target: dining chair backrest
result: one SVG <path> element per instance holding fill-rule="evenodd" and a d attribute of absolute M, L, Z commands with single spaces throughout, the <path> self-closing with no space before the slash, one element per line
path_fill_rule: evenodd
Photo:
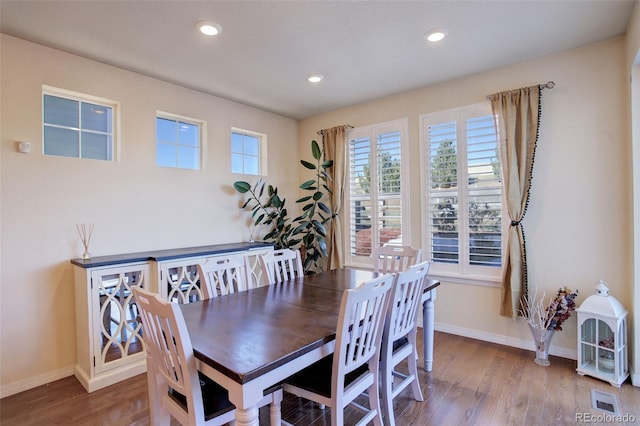
<path fill-rule="evenodd" d="M 378 248 L 375 258 L 375 272 L 386 273 L 390 273 L 406 271 L 411 266 L 421 261 L 421 250 L 409 246 L 386 244 L 383 246 Z"/>
<path fill-rule="evenodd" d="M 419 309 L 422 305 L 422 299 L 427 280 L 430 264 L 426 261 L 409 267 L 406 271 L 398 273 L 396 279 L 387 310 L 381 351 L 381 362 L 382 404 L 387 425 L 395 425 L 395 420 L 393 410 L 393 399 L 408 386 L 412 384 L 412 391 L 415 400 L 422 401 L 423 397 L 418 380 L 417 361 L 417 322 Z M 395 370 L 396 365 L 406 359 L 409 374 L 401 373 Z M 401 379 L 399 383 L 394 382 L 395 377 Z"/>
<path fill-rule="evenodd" d="M 364 413 L 356 424 L 368 424 L 373 421 L 376 426 L 382 426 L 382 410 L 379 397 L 379 373 L 380 351 L 384 322 L 395 277 L 390 274 L 385 274 L 343 292 L 336 330 L 335 352 L 284 380 L 284 391 L 316 402 L 322 405 L 331 407 L 331 426 L 341 426 L 345 425 L 344 408 L 351 404 Z M 363 393 L 367 394 L 369 407 L 365 407 L 357 400 Z"/>
<path fill-rule="evenodd" d="M 394 275 L 385 274 L 364 283 L 353 289 L 345 290 L 342 297 L 337 329 L 334 360 L 334 382 L 339 383 L 334 387 L 339 388 L 344 376 L 371 360 L 377 361 L 380 353 L 380 345 L 383 333 L 383 327 L 391 292 L 394 282 Z"/>
<path fill-rule="evenodd" d="M 155 386 L 157 395 L 163 407 L 181 423 L 190 425 L 203 424 L 205 417 L 204 405 L 200 381 L 196 367 L 194 353 L 182 313 L 177 304 L 162 300 L 158 295 L 135 286 L 132 290 L 139 310 L 143 326 L 143 333 L 148 352 L 152 361 L 148 371 L 149 387 Z M 233 408 L 232 404 L 230 408 L 231 414 L 224 417 L 227 422 L 234 419 Z M 179 403 L 178 399 L 182 400 L 186 408 Z"/>
<path fill-rule="evenodd" d="M 232 256 L 217 257 L 211 258 L 204 263 L 197 265 L 198 272 L 201 282 L 201 287 L 204 299 L 230 294 L 248 289 L 248 280 L 245 257 L 241 255 L 230 255 Z"/>
<path fill-rule="evenodd" d="M 264 285 L 270 285 L 303 276 L 304 272 L 299 250 L 283 249 L 278 249 L 258 256 L 259 263 L 262 270 L 262 279 Z"/>
<path fill-rule="evenodd" d="M 422 305 L 422 298 L 430 266 L 430 262 L 425 261 L 409 267 L 406 271 L 398 273 L 387 315 L 389 320 L 385 322 L 385 327 L 389 332 L 387 333 L 390 337 L 389 341 L 393 341 L 406 335 L 411 331 L 416 329 L 419 309 Z"/>

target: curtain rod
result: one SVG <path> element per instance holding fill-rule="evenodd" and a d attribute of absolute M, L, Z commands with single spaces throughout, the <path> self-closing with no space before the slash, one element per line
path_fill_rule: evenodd
<path fill-rule="evenodd" d="M 347 127 L 351 129 L 352 129 L 355 127 L 351 125 L 346 124 L 348 125 L 344 125 Z M 322 135 L 323 130 L 319 130 L 318 132 L 317 130 L 317 135 Z"/>
<path fill-rule="evenodd" d="M 541 89 L 539 90 L 548 89 L 553 89 L 555 86 L 556 85 L 554 81 L 548 81 L 547 83 L 543 83 L 538 85 L 538 87 Z M 487 97 L 486 95 L 486 99 L 490 99 L 492 95 L 488 95 Z"/>

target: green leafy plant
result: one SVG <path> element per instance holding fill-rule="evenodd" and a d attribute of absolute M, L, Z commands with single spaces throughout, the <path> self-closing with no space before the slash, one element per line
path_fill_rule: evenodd
<path fill-rule="evenodd" d="M 266 226 L 268 230 L 263 238 L 264 241 L 273 242 L 276 249 L 288 248 L 295 249 L 301 248 L 304 254 L 303 265 L 306 273 L 314 273 L 322 270 L 323 264 L 322 260 L 328 255 L 326 243 L 326 224 L 336 216 L 328 206 L 325 201 L 331 191 L 327 184 L 332 179 L 327 170 L 333 166 L 333 160 L 323 160 L 323 151 L 314 139 L 311 143 L 311 151 L 314 162 L 301 160 L 302 167 L 315 172 L 315 177 L 302 183 L 299 187 L 304 191 L 309 191 L 311 195 L 306 195 L 295 202 L 300 205 L 301 214 L 294 219 L 289 219 L 285 198 L 281 198 L 278 194 L 278 189 L 260 179 L 253 185 L 243 181 L 233 182 L 236 192 L 249 195 L 241 208 L 252 212 L 252 221 L 255 226 Z"/>
<path fill-rule="evenodd" d="M 252 186 L 246 181 L 238 181 L 234 182 L 234 187 L 236 191 L 242 194 L 250 194 L 241 208 L 252 212 L 252 218 L 254 226 L 264 225 L 270 229 L 263 237 L 264 241 L 273 242 L 275 249 L 292 248 L 296 246 L 300 243 L 300 239 L 292 238 L 294 228 L 291 220 L 289 219 L 286 207 L 286 200 L 278 195 L 278 190 L 271 185 L 267 185 L 263 179 L 260 179 Z M 266 198 L 264 197 L 265 193 L 266 188 Z"/>
<path fill-rule="evenodd" d="M 313 193 L 297 200 L 296 203 L 302 204 L 302 214 L 295 219 L 297 226 L 294 232 L 302 235 L 302 240 L 305 247 L 305 257 L 303 266 L 306 272 L 314 272 L 322 269 L 321 260 L 327 256 L 326 237 L 326 230 L 325 226 L 335 215 L 323 200 L 326 198 L 326 194 L 332 194 L 327 184 L 331 178 L 326 169 L 333 167 L 333 160 L 322 160 L 323 153 L 316 141 L 312 140 L 311 147 L 315 164 L 301 159 L 301 164 L 306 168 L 315 172 L 315 178 L 304 182 L 300 185 L 300 189 Z"/>

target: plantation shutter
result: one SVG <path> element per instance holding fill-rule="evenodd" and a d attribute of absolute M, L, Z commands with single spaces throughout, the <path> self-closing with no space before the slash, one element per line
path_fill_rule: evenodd
<path fill-rule="evenodd" d="M 368 256 L 371 252 L 371 238 L 366 238 L 367 233 L 360 233 L 360 231 L 371 229 L 371 210 L 370 171 L 371 141 L 369 137 L 361 137 L 349 140 L 349 183 L 350 191 L 349 222 L 350 226 L 349 241 L 350 252 L 352 256 Z"/>
<path fill-rule="evenodd" d="M 502 262 L 503 233 L 504 227 L 502 216 L 502 190 L 498 152 L 498 145 L 493 116 L 488 105 L 477 105 L 425 115 L 422 119 L 424 147 L 427 161 L 423 165 L 427 167 L 425 184 L 428 201 L 425 206 L 427 211 L 425 240 L 429 253 L 429 258 L 434 264 L 436 272 L 490 277 L 497 278 Z M 487 267 L 494 269 L 488 272 Z"/>
<path fill-rule="evenodd" d="M 459 236 L 458 221 L 459 213 L 458 190 L 457 126 L 454 121 L 427 126 L 427 138 L 429 157 L 429 205 L 431 253 L 431 261 L 457 264 L 459 260 L 459 247 L 458 240 Z"/>
<path fill-rule="evenodd" d="M 378 215 L 378 234 L 375 247 L 379 247 L 390 241 L 401 245 L 402 216 L 401 177 L 400 169 L 401 161 L 401 149 L 400 140 L 401 136 L 399 131 L 394 131 L 381 134 L 377 137 L 376 151 L 377 159 L 377 185 L 378 191 L 377 195 Z"/>
<path fill-rule="evenodd" d="M 500 266 L 502 254 L 501 247 L 501 236 L 502 220 L 501 216 L 502 202 L 499 159 L 498 158 L 496 131 L 492 115 L 480 116 L 466 119 L 467 164 L 468 180 L 469 242 L 469 261 L 470 265 L 489 266 Z"/>

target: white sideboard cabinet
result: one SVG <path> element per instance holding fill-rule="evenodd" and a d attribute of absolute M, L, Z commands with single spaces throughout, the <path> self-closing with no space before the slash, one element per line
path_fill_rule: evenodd
<path fill-rule="evenodd" d="M 273 245 L 262 243 L 235 243 L 191 248 L 98 257 L 86 260 L 80 259 L 70 260 L 74 267 L 76 318 L 76 356 L 75 376 L 89 393 L 146 371 L 146 350 L 143 339 L 143 332 L 131 288 L 137 286 L 162 295 L 165 299 L 180 303 L 188 303 L 201 299 L 200 282 L 195 265 L 216 257 L 232 254 L 247 256 L 250 265 L 249 278 L 260 284 L 261 274 L 257 259 L 257 255 L 273 249 Z"/>

